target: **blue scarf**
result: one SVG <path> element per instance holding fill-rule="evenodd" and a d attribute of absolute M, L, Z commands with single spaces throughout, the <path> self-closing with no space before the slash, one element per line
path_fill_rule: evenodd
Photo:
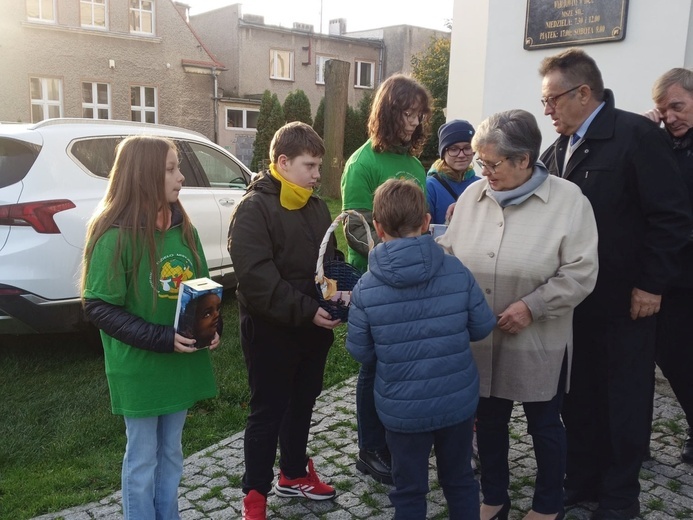
<path fill-rule="evenodd" d="M 548 171 L 541 161 L 537 161 L 531 176 L 526 182 L 514 189 L 505 191 L 496 191 L 489 187 L 487 193 L 491 195 L 498 203 L 503 208 L 512 205 L 519 205 L 530 197 L 548 177 Z"/>

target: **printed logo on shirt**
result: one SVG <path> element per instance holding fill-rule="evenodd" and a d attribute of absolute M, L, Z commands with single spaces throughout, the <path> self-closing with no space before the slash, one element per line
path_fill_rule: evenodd
<path fill-rule="evenodd" d="M 194 273 L 190 259 L 185 255 L 174 253 L 163 257 L 160 262 L 161 267 L 157 290 L 158 298 L 171 299 L 177 299 L 180 285 L 183 282 L 194 278 Z"/>
<path fill-rule="evenodd" d="M 423 190 L 424 190 L 424 186 L 417 177 L 409 172 L 405 171 L 399 171 L 392 177 L 398 180 L 409 180 L 413 181 Z"/>

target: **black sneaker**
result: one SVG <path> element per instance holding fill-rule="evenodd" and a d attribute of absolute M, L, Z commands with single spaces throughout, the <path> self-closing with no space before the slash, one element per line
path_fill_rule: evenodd
<path fill-rule="evenodd" d="M 375 480 L 384 484 L 393 485 L 391 470 L 391 459 L 388 451 L 372 450 L 374 451 L 364 450 L 360 450 L 356 464 L 356 468 L 362 473 L 370 475 Z"/>

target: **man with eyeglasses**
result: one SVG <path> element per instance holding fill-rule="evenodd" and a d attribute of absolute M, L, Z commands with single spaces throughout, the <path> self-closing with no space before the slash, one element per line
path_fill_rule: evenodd
<path fill-rule="evenodd" d="M 685 414 L 688 425 L 687 433 L 680 455 L 683 462 L 693 465 L 693 340 L 688 326 L 693 310 L 693 235 L 681 252 L 681 261 L 682 269 L 674 284 L 664 293 L 660 312 L 657 318 L 657 363 L 668 380 Z M 693 204 L 693 70 L 682 68 L 673 68 L 657 79 L 652 89 L 652 95 L 655 107 L 644 115 L 657 123 L 662 124 L 672 140 L 674 154 L 684 177 L 690 202 Z"/>
<path fill-rule="evenodd" d="M 542 104 L 560 137 L 544 153 L 541 159 L 552 174 L 563 177 L 577 184 L 593 206 L 599 233 L 599 275 L 594 292 L 576 308 L 573 323 L 573 353 L 570 388 L 564 402 L 562 415 L 566 428 L 568 452 L 565 486 L 565 506 L 572 506 L 587 501 L 597 501 L 599 505 L 591 518 L 595 520 L 630 519 L 639 515 L 639 472 L 649 441 L 651 399 L 653 394 L 656 321 L 662 294 L 677 273 L 677 254 L 686 241 L 691 229 L 690 205 L 682 179 L 665 132 L 643 116 L 615 109 L 613 92 L 604 88 L 601 73 L 594 60 L 580 49 L 572 48 L 542 60 L 539 72 L 542 77 Z"/>
<path fill-rule="evenodd" d="M 448 209 L 469 185 L 480 179 L 475 173 L 472 163 L 474 152 L 470 144 L 475 132 L 473 126 L 466 120 L 452 120 L 440 126 L 438 133 L 440 159 L 434 162 L 428 172 L 426 183 L 426 193 L 432 224 L 445 224 Z"/>

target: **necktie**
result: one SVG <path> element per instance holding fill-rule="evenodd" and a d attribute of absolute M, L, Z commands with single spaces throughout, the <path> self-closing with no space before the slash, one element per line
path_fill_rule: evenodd
<path fill-rule="evenodd" d="M 570 142 L 571 146 L 575 144 L 580 138 L 580 136 L 576 133 L 572 135 L 571 140 Z"/>

